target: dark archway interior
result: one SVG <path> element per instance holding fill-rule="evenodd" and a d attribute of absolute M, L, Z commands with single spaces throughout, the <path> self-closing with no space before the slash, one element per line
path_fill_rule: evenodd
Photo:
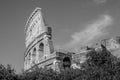
<path fill-rule="evenodd" d="M 35 57 L 36 55 L 36 47 L 35 49 L 34 47 L 32 56 Z"/>
<path fill-rule="evenodd" d="M 69 57 L 65 57 L 63 60 L 63 67 L 66 68 L 70 68 L 71 64 L 71 61 Z"/>
<path fill-rule="evenodd" d="M 35 47 L 33 51 L 36 52 L 36 48 Z"/>
<path fill-rule="evenodd" d="M 39 48 L 40 51 L 44 51 L 44 44 L 42 43 L 40 43 Z"/>

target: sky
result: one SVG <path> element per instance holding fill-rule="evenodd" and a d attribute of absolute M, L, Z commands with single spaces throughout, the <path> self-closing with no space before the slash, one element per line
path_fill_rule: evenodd
<path fill-rule="evenodd" d="M 32 12 L 36 7 L 38 7 L 42 8 L 42 12 L 45 18 L 47 24 L 52 27 L 53 33 L 52 31 L 53 37 L 53 42 L 56 49 L 58 48 L 62 48 L 67 50 L 71 50 L 78 51 L 78 50 L 81 46 L 88 45 L 92 45 L 93 43 L 98 42 L 102 39 L 116 36 L 120 36 L 120 9 L 120 0 L 0 0 L 0 64 L 11 64 L 13 68 L 14 67 L 17 72 L 21 72 L 23 68 L 24 57 L 25 47 L 25 38 L 24 29 L 28 18 Z"/>

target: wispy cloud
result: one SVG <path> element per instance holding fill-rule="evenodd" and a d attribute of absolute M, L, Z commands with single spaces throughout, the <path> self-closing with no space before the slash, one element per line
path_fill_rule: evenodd
<path fill-rule="evenodd" d="M 92 0 L 96 3 L 99 4 L 106 3 L 108 1 L 106 0 Z"/>
<path fill-rule="evenodd" d="M 72 40 L 65 45 L 64 46 L 70 49 L 76 49 L 76 51 L 79 47 L 80 49 L 80 46 L 91 44 L 93 41 L 107 34 L 109 32 L 105 29 L 107 29 L 107 27 L 111 25 L 113 21 L 112 17 L 108 15 L 104 15 L 100 16 L 97 20 L 92 21 L 94 22 L 90 24 L 87 24 L 87 26 L 85 26 L 85 29 L 79 32 L 75 32 L 72 36 L 71 34 Z"/>

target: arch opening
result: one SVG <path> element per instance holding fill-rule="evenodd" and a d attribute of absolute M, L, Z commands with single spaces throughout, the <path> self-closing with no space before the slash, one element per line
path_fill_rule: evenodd
<path fill-rule="evenodd" d="M 32 63 L 35 64 L 36 56 L 36 48 L 33 49 L 32 58 L 33 58 Z"/>
<path fill-rule="evenodd" d="M 40 43 L 39 47 L 39 51 L 45 52 L 44 51 L 44 44 L 42 43 Z"/>
<path fill-rule="evenodd" d="M 44 44 L 42 43 L 39 44 L 39 50 L 38 48 L 39 52 L 39 59 L 43 57 L 44 53 Z"/>
<path fill-rule="evenodd" d="M 69 57 L 65 57 L 63 60 L 63 67 L 64 69 L 69 68 L 70 68 L 71 64 L 71 61 Z"/>

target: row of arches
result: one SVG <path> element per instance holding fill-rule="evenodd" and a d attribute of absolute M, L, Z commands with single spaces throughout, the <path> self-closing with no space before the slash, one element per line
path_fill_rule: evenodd
<path fill-rule="evenodd" d="M 36 46 L 33 46 L 35 47 L 31 49 L 28 54 L 25 60 L 26 64 L 24 64 L 28 67 L 32 66 L 39 62 L 40 58 L 44 55 L 44 44 L 43 43 L 39 43 L 41 44 L 37 44 Z"/>

